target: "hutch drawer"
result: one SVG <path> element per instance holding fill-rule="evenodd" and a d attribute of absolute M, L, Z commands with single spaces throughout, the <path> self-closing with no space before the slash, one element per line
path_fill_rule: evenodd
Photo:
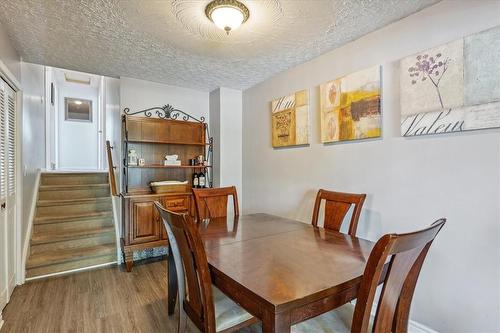
<path fill-rule="evenodd" d="M 190 201 L 188 196 L 185 196 L 181 197 L 166 197 L 162 198 L 162 203 L 163 205 L 166 209 L 179 212 L 180 211 L 189 211 L 189 201 Z"/>

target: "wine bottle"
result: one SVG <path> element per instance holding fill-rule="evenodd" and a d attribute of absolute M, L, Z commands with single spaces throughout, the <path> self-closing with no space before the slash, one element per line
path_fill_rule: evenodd
<path fill-rule="evenodd" d="M 199 178 L 197 173 L 195 171 L 192 176 L 192 187 L 194 188 L 198 188 L 199 186 Z"/>
<path fill-rule="evenodd" d="M 205 184 L 206 182 L 205 173 L 204 175 L 203 171 L 200 171 L 199 175 L 198 173 L 198 180 L 199 188 L 205 188 Z"/>

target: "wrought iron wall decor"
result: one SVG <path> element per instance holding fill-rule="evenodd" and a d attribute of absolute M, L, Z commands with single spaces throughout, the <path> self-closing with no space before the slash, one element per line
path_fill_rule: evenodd
<path fill-rule="evenodd" d="M 186 121 L 193 120 L 201 123 L 205 123 L 205 119 L 202 115 L 199 119 L 181 110 L 174 108 L 171 104 L 167 104 L 161 107 L 154 107 L 134 112 L 131 112 L 129 108 L 124 108 L 124 113 L 127 115 L 136 115 L 142 113 L 147 117 L 152 117 L 153 114 L 152 111 L 156 111 L 156 115 L 160 118 L 165 119 L 180 120 L 179 117 L 182 116 L 182 120 Z"/>

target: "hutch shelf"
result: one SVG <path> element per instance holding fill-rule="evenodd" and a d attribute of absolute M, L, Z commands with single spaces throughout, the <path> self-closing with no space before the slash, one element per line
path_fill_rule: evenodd
<path fill-rule="evenodd" d="M 168 245 L 167 236 L 161 222 L 160 217 L 154 206 L 155 201 L 161 202 L 164 207 L 173 211 L 186 212 L 194 217 L 196 212 L 192 193 L 192 183 L 193 173 L 205 173 L 207 187 L 212 187 L 212 165 L 213 141 L 209 134 L 209 130 L 204 118 L 198 119 L 184 112 L 167 105 L 134 112 L 125 108 L 122 123 L 122 147 L 123 157 L 122 190 L 120 194 L 122 202 L 122 224 L 123 236 L 121 240 L 121 244 L 127 271 L 131 270 L 133 266 L 133 252 L 156 247 L 163 247 Z M 175 192 L 157 194 L 151 191 L 150 182 L 166 180 L 189 181 L 184 190 Z M 128 154 L 131 149 L 135 150 L 138 158 L 144 159 L 144 165 L 128 165 Z M 180 166 L 163 165 L 164 156 L 176 154 L 181 162 Z M 189 165 L 189 160 L 195 158 L 202 154 L 209 165 Z M 154 111 L 157 117 L 152 117 Z"/>

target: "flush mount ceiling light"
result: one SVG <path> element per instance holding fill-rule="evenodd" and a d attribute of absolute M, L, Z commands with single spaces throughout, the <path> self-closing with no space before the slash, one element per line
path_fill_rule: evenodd
<path fill-rule="evenodd" d="M 250 14 L 248 8 L 242 3 L 236 0 L 214 0 L 207 5 L 205 9 L 205 13 L 208 18 L 218 27 L 226 32 L 228 35 L 230 31 L 237 29 L 242 23 L 248 20 Z"/>

